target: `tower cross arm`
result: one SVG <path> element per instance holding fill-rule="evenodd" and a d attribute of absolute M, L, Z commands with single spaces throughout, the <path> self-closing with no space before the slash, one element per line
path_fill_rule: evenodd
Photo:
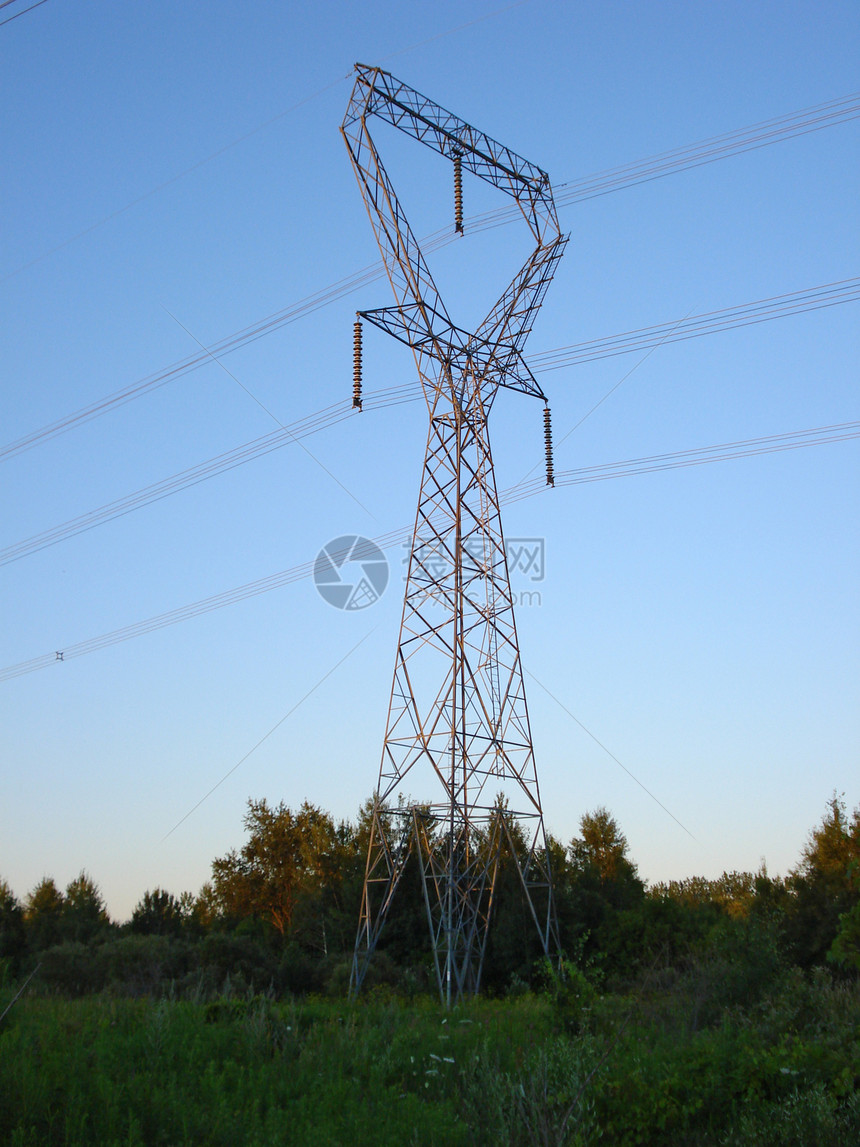
<path fill-rule="evenodd" d="M 517 350 L 521 350 L 530 331 L 535 315 L 541 305 L 547 289 L 554 275 L 557 263 L 563 253 L 568 237 L 560 236 L 550 244 L 540 246 L 534 250 L 487 316 L 476 333 L 478 338 L 510 342 Z"/>
<path fill-rule="evenodd" d="M 523 347 L 567 242 L 567 236 L 560 236 L 552 242 L 535 250 L 487 316 L 476 333 L 475 340 L 489 346 L 494 346 L 496 363 L 502 385 L 544 398 L 543 393 L 522 358 Z M 498 384 L 490 376 L 482 388 L 486 400 L 491 400 L 493 391 Z"/>
<path fill-rule="evenodd" d="M 496 346 L 488 369 L 484 372 L 482 386 L 482 396 L 485 406 L 489 406 L 496 389 L 500 386 L 547 401 L 547 397 L 523 358 L 513 347 Z"/>
<path fill-rule="evenodd" d="M 448 158 L 459 155 L 463 167 L 516 199 L 527 216 L 542 215 L 558 230 L 549 177 L 543 170 L 379 68 L 356 64 L 356 89 L 343 126 L 361 116 L 373 114 Z"/>
<path fill-rule="evenodd" d="M 435 350 L 437 358 L 449 358 L 462 350 L 470 338 L 467 332 L 459 330 L 444 316 L 428 310 L 427 304 L 412 303 L 393 307 L 376 308 L 358 312 L 361 318 L 382 330 L 414 350 L 421 351 Z M 428 317 L 432 320 L 428 325 Z"/>
<path fill-rule="evenodd" d="M 441 318 L 444 327 L 450 327 L 450 320 L 419 246 L 403 211 L 362 115 L 357 118 L 348 116 L 341 129 L 390 283 L 399 307 L 417 306 L 422 312 L 425 329 L 432 330 L 435 318 Z"/>

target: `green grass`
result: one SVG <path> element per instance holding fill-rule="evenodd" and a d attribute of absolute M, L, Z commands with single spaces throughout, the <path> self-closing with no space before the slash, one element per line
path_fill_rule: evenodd
<path fill-rule="evenodd" d="M 692 1023 L 696 1002 L 683 995 L 604 996 L 573 993 L 476 1002 L 446 1015 L 436 1001 L 373 995 L 357 1004 L 329 999 L 282 1003 L 259 997 L 201 1002 L 98 996 L 72 1000 L 27 994 L 0 1025 L 0 1143 L 23 1147 L 109 1145 L 341 1145 L 482 1145 L 616 1144 L 837 1145 L 860 1140 L 860 987 L 789 979 L 754 1008 L 729 1011 L 705 1028 Z M 8 986 L 0 992 L 0 1013 L 14 994 Z"/>
<path fill-rule="evenodd" d="M 11 1144 L 249 1144 L 464 1144 L 471 1141 L 457 1099 L 488 1044 L 500 1050 L 499 1069 L 512 1071 L 549 1032 L 548 1008 L 497 1005 L 447 1017 L 431 1005 L 405 1007 L 394 1001 L 356 1005 L 313 1002 L 302 1005 L 274 1004 L 265 999 L 200 1005 L 182 1001 L 66 1000 L 33 998 L 17 1004 L 0 1035 L 0 1141 Z"/>

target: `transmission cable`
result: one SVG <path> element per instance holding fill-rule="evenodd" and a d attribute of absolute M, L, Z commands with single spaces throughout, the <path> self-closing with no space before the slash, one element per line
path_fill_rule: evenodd
<path fill-rule="evenodd" d="M 860 115 L 860 93 L 853 93 L 839 98 L 629 164 L 556 186 L 556 206 L 565 206 L 757 148 L 853 120 Z M 384 277 L 384 265 L 379 261 L 333 283 L 213 344 L 207 354 L 193 355 L 133 383 L 0 448 L 1 461 L 138 398 L 201 367 L 213 356 L 228 354 Z M 467 234 L 506 224 L 521 217 L 518 209 L 505 206 L 467 219 Z M 460 238 L 447 227 L 422 239 L 421 248 L 428 254 Z"/>
<path fill-rule="evenodd" d="M 48 0 L 37 0 L 28 7 L 13 14 L 0 21 L 0 26 L 7 24 L 25 14 L 44 4 Z M 15 1 L 13 0 L 5 0 L 4 4 L 0 5 L 0 9 Z"/>
<path fill-rule="evenodd" d="M 555 486 L 568 486 L 749 457 L 860 438 L 860 420 L 827 426 L 727 443 L 613 463 L 558 472 L 555 478 Z M 127 626 L 0 669 L 0 682 L 4 681 L 91 653 L 302 580 L 312 575 L 315 559 L 280 572 Z M 531 479 L 501 492 L 500 503 L 510 504 L 541 493 L 546 487 L 542 479 Z M 403 527 L 383 534 L 372 540 L 383 550 L 408 543 L 412 535 L 412 527 Z"/>
<path fill-rule="evenodd" d="M 528 359 L 535 371 L 547 371 L 589 362 L 604 358 L 648 349 L 654 346 L 693 338 L 860 299 L 860 278 L 852 278 L 711 312 L 687 317 L 679 321 L 661 324 L 538 353 Z"/>
<path fill-rule="evenodd" d="M 529 359 L 536 372 L 554 370 L 626 353 L 632 353 L 691 338 L 860 299 L 860 279 L 851 279 L 708 313 L 592 341 L 538 353 Z M 0 567 L 23 558 L 179 492 L 357 415 L 350 400 L 345 399 L 310 415 L 128 495 L 0 549 Z M 420 382 L 413 382 L 366 393 L 363 409 L 372 410 L 417 401 L 422 393 Z"/>
<path fill-rule="evenodd" d="M 697 167 L 852 120 L 860 116 L 860 93 L 855 92 L 834 100 L 688 145 L 638 161 L 554 186 L 554 200 L 557 207 L 566 206 L 608 194 L 614 191 L 652 181 L 673 173 Z M 518 219 L 518 208 L 507 205 L 483 214 L 470 221 L 470 230 L 484 230 Z"/>

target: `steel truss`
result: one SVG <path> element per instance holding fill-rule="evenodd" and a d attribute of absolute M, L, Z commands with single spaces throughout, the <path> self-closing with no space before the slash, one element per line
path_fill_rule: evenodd
<path fill-rule="evenodd" d="M 342 131 L 395 296 L 395 306 L 360 313 L 364 318 L 412 348 L 428 408 L 429 427 L 379 779 L 376 791 L 352 978 L 352 991 L 359 991 L 410 855 L 420 869 L 439 992 L 447 1005 L 479 990 L 498 873 L 503 857 L 513 861 L 545 955 L 558 951 L 552 881 L 520 660 L 511 587 L 487 425 L 488 414 L 499 385 L 547 400 L 522 357 L 523 346 L 567 240 L 560 232 L 547 174 L 378 68 L 356 65 L 356 80 Z M 460 173 L 465 169 L 514 198 L 536 241 L 536 247 L 475 334 L 458 328 L 451 321 L 381 161 L 367 124 L 375 115 L 454 162 L 458 230 L 462 226 Z M 407 783 L 432 797 L 427 804 L 405 806 L 394 802 Z"/>

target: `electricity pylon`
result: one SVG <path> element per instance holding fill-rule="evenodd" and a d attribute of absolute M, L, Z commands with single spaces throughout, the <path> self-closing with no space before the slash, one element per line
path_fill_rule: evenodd
<path fill-rule="evenodd" d="M 522 357 L 523 346 L 567 240 L 560 233 L 549 180 L 544 172 L 380 69 L 357 64 L 356 80 L 342 130 L 395 297 L 395 306 L 360 312 L 360 316 L 412 348 L 428 409 L 429 427 L 381 765 L 376 791 L 351 986 L 358 992 L 410 855 L 418 860 L 440 995 L 448 1005 L 479 990 L 498 873 L 504 856 L 513 862 L 545 955 L 558 951 L 552 881 L 518 645 L 513 603 L 487 424 L 490 409 L 499 386 L 547 400 Z M 471 172 L 512 197 L 536 241 L 535 249 L 474 334 L 452 323 L 370 135 L 369 122 L 375 115 L 454 163 L 455 229 L 462 232 L 462 171 Z M 391 802 L 407 780 L 428 802 L 409 807 Z M 355 404 L 360 408 L 360 330 L 357 326 Z M 553 481 L 547 411 L 547 480 Z"/>

